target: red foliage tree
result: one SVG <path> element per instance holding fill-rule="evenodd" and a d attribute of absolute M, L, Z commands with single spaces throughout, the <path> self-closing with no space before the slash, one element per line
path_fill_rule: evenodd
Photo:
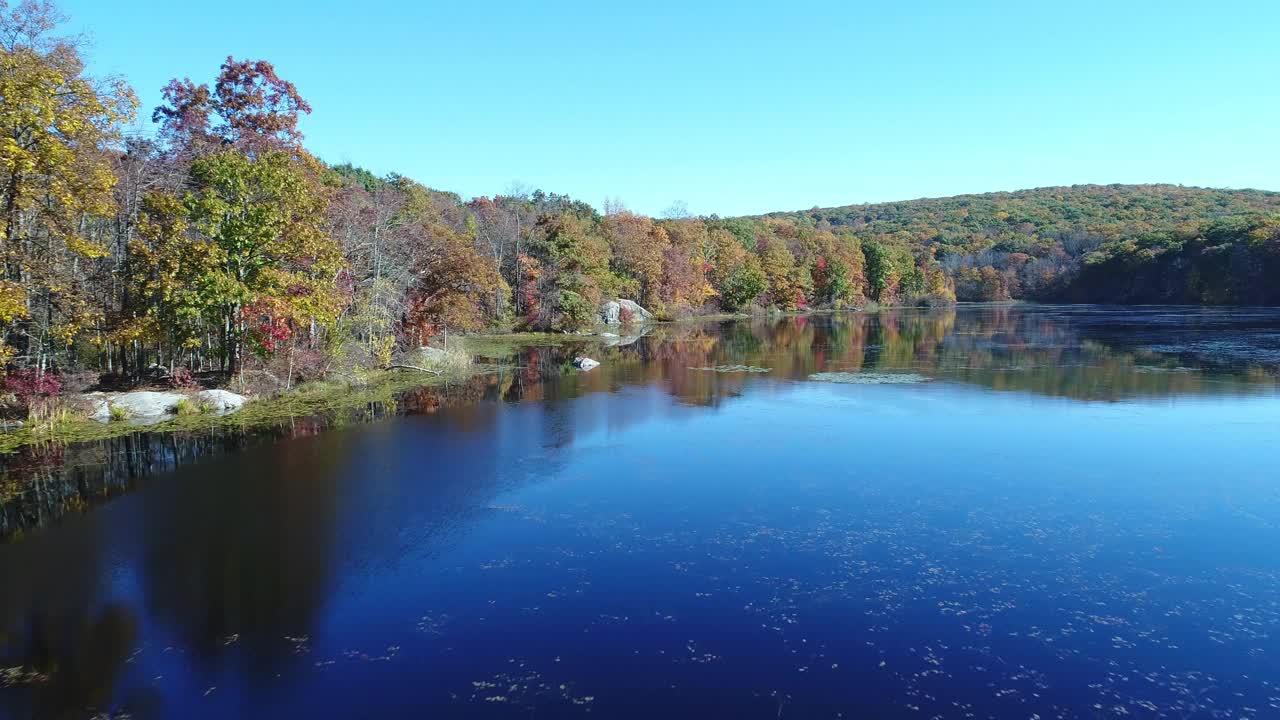
<path fill-rule="evenodd" d="M 165 103 L 153 111 L 152 120 L 162 125 L 162 133 L 179 149 L 196 154 L 224 145 L 233 145 L 247 152 L 256 152 L 268 149 L 293 149 L 300 146 L 302 135 L 297 128 L 299 113 L 311 113 L 311 107 L 300 95 L 293 84 L 279 77 L 271 63 L 263 60 L 237 60 L 229 56 L 222 66 L 212 91 L 207 84 L 197 85 L 188 78 L 171 80 L 162 92 Z"/>

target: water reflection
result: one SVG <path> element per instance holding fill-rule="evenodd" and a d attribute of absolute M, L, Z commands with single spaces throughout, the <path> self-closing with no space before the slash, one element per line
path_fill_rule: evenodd
<path fill-rule="evenodd" d="M 36 718 L 77 718 L 86 716 L 86 708 L 107 707 L 121 701 L 135 709 L 135 716 L 145 717 L 157 698 L 147 689 L 122 690 L 120 685 L 128 659 L 134 654 L 138 638 L 137 618 L 128 607 L 108 606 L 96 614 L 59 616 L 42 613 L 29 619 L 16 638 L 6 639 L 6 646 L 17 650 L 4 656 L 6 660 L 18 659 L 21 664 L 8 670 L 10 674 L 0 685 L 20 685 L 32 689 L 29 693 L 11 695 L 5 700 L 14 704 L 15 715 Z"/>
<path fill-rule="evenodd" d="M 18 488 L 0 499 L 0 538 L 11 537 L 129 490 L 139 478 L 260 443 L 315 434 L 335 425 L 374 420 L 396 414 L 423 414 L 460 406 L 476 411 L 456 413 L 456 422 L 484 424 L 483 401 L 555 403 L 595 392 L 616 392 L 627 385 L 656 385 L 685 403 L 711 408 L 741 395 L 749 385 L 766 380 L 806 381 L 817 373 L 902 373 L 1008 391 L 1092 401 L 1276 391 L 1280 359 L 1280 312 L 1269 310 L 1226 310 L 1187 308 L 1116 309 L 1067 306 L 972 306 L 934 310 L 896 309 L 877 312 L 662 325 L 651 330 L 637 342 L 606 348 L 592 342 L 552 348 L 530 348 L 507 360 L 515 365 L 457 384 L 407 393 L 389 405 L 378 404 L 324 417 L 299 418 L 281 425 L 246 431 L 174 434 L 144 434 L 70 446 L 27 447 L 6 458 L 0 473 L 0 487 Z M 570 359 L 586 352 L 603 360 L 603 366 L 587 374 L 571 370 Z M 696 370 L 737 365 L 769 370 L 766 374 Z"/>
<path fill-rule="evenodd" d="M 200 662 L 213 665 L 233 645 L 252 661 L 249 677 L 272 677 L 291 656 L 278 642 L 281 636 L 308 637 L 320 604 L 331 588 L 333 530 L 339 513 L 339 465 L 347 449 L 347 435 L 336 433 L 322 441 L 312 438 L 230 457 L 222 464 L 197 466 L 183 482 L 161 484 L 144 497 L 139 509 L 141 538 L 164 538 L 163 542 L 140 542 L 142 590 L 151 619 L 165 625 L 179 643 Z"/>
<path fill-rule="evenodd" d="M 1235 317 L 1220 311 L 1186 310 L 1184 325 L 1147 327 L 1144 312 L 1006 307 L 974 307 L 931 311 L 910 309 L 814 317 L 795 317 L 658 328 L 644 345 L 633 351 L 606 351 L 604 373 L 581 377 L 580 386 L 596 390 L 606 389 L 621 377 L 627 382 L 662 381 L 683 401 L 714 406 L 721 398 L 738 394 L 753 378 L 739 374 L 715 375 L 688 373 L 688 368 L 739 364 L 770 368 L 770 377 L 803 380 L 820 371 L 920 373 L 931 378 L 1082 400 L 1121 400 L 1129 398 L 1275 390 L 1280 347 L 1269 344 L 1280 324 L 1280 312 L 1266 311 Z M 1250 346 L 1252 351 L 1226 355 L 1203 351 L 1209 338 L 1219 345 Z M 1117 313 L 1128 320 L 1127 326 L 1115 323 Z M 1166 313 L 1151 313 L 1153 323 Z M 1158 336 L 1160 351 L 1152 349 Z"/>
<path fill-rule="evenodd" d="M 100 518 L 88 517 L 83 522 L 57 533 L 32 538 L 26 552 L 0 551 L 4 582 L 0 582 L 0 688 L 17 688 L 4 697 L 12 717 L 52 718 L 83 717 L 85 707 L 105 707 L 126 694 L 131 704 L 142 710 L 151 705 L 148 689 L 124 691 L 120 686 L 128 660 L 135 653 L 139 639 L 138 609 L 111 597 Z"/>

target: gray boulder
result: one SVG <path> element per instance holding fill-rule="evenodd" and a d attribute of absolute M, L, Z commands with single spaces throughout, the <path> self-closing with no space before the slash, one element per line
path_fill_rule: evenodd
<path fill-rule="evenodd" d="M 611 300 L 603 303 L 600 308 L 600 319 L 604 324 L 615 325 L 620 323 L 620 317 L 621 305 L 619 302 Z"/>
<path fill-rule="evenodd" d="M 654 319 L 653 314 L 632 300 L 625 299 L 607 301 L 601 304 L 599 315 L 601 322 L 610 325 L 616 325 L 622 323 L 622 313 L 624 309 L 630 312 L 632 322 L 648 322 Z"/>
<path fill-rule="evenodd" d="M 213 389 L 199 392 L 196 396 L 196 401 L 210 406 L 217 412 L 232 412 L 239 409 L 248 401 L 247 397 L 222 389 Z"/>
<path fill-rule="evenodd" d="M 145 391 L 136 391 L 122 394 L 115 397 L 110 403 L 111 408 L 122 408 L 130 418 L 145 418 L 158 417 L 171 413 L 179 401 L 183 400 L 186 396 L 178 393 Z"/>
<path fill-rule="evenodd" d="M 587 371 L 594 369 L 600 365 L 599 361 L 586 357 L 576 357 L 573 361 L 573 365 L 580 370 Z"/>
<path fill-rule="evenodd" d="M 105 422 L 110 420 L 110 406 L 107 394 L 100 391 L 86 393 L 83 397 L 85 401 L 90 409 L 89 418 L 98 421 Z"/>
<path fill-rule="evenodd" d="M 159 382 L 168 380 L 172 377 L 168 368 L 160 364 L 152 363 L 144 370 L 144 377 L 153 382 Z"/>
<path fill-rule="evenodd" d="M 441 349 L 425 346 L 418 348 L 417 354 L 420 360 L 430 363 L 442 363 L 446 361 L 448 356 L 447 352 Z"/>
<path fill-rule="evenodd" d="M 93 409 L 89 417 L 94 420 L 105 422 L 110 420 L 110 405 L 108 401 L 104 399 L 92 399 Z"/>
<path fill-rule="evenodd" d="M 627 299 L 621 299 L 619 302 L 622 308 L 630 311 L 634 320 L 638 322 L 647 322 L 654 320 L 654 315 L 649 311 L 634 301 Z"/>

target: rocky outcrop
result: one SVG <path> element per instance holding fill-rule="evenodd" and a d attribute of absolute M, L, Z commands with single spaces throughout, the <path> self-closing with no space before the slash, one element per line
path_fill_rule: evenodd
<path fill-rule="evenodd" d="M 597 367 L 601 364 L 597 361 L 588 357 L 575 357 L 573 362 L 574 367 L 583 371 L 588 371 Z"/>
<path fill-rule="evenodd" d="M 600 308 L 599 315 L 601 322 L 610 325 L 622 324 L 625 309 L 630 316 L 631 322 L 651 322 L 654 318 L 653 314 L 637 303 L 628 299 L 619 299 L 603 302 Z"/>

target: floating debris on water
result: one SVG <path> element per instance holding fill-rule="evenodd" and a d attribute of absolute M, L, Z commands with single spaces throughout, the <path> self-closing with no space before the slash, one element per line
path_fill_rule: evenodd
<path fill-rule="evenodd" d="M 579 706 L 588 706 L 596 700 L 595 695 L 578 695 L 573 682 L 556 682 L 548 679 L 536 670 L 524 669 L 516 673 L 496 673 L 492 679 L 471 682 L 473 692 L 469 698 L 469 702 L 504 703 L 532 708 L 539 705 L 564 703 Z M 522 669 L 526 664 L 522 661 L 518 664 Z"/>
<path fill-rule="evenodd" d="M 1168 367 L 1144 365 L 1134 365 L 1134 371 L 1138 373 L 1194 373 L 1199 371 L 1195 368 L 1185 367 L 1184 366 Z"/>
<path fill-rule="evenodd" d="M 719 365 L 712 367 L 688 367 L 689 370 L 714 372 L 725 373 L 766 373 L 771 372 L 771 368 L 767 368 L 738 364 L 740 365 Z"/>
<path fill-rule="evenodd" d="M 0 688 L 41 683 L 49 681 L 49 676 L 35 669 L 24 666 L 0 668 Z"/>
<path fill-rule="evenodd" d="M 912 384 L 928 382 L 930 378 L 914 373 L 887 373 L 821 372 L 810 375 L 808 379 L 812 381 L 848 384 Z"/>

